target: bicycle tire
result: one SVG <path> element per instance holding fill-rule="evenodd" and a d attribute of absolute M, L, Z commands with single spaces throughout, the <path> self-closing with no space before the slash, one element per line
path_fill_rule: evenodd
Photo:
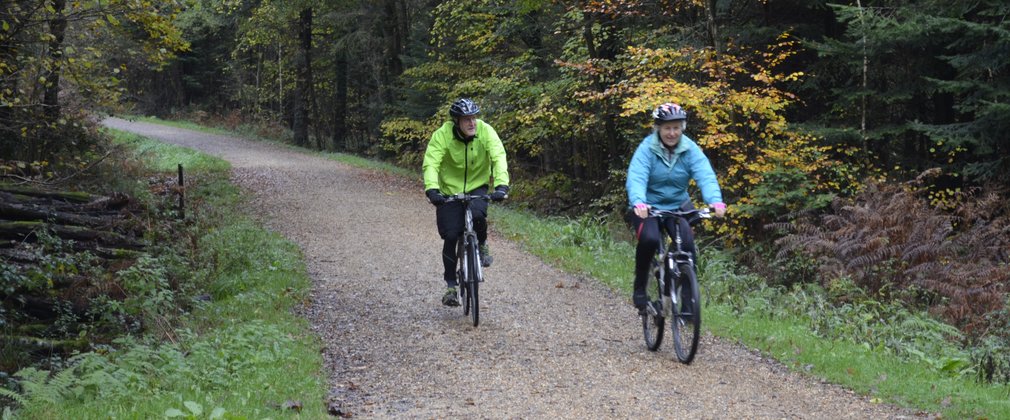
<path fill-rule="evenodd" d="M 674 349 L 679 362 L 686 364 L 691 364 L 698 350 L 700 335 L 701 311 L 700 291 L 695 273 L 692 264 L 682 263 L 678 265 L 679 276 L 675 279 L 674 287 L 671 293 L 677 293 L 679 303 L 672 308 L 673 315 L 671 322 Z"/>
<path fill-rule="evenodd" d="M 468 271 L 467 278 L 468 281 L 466 286 L 467 292 L 467 301 L 466 305 L 470 308 L 470 314 L 472 321 L 474 327 L 478 326 L 479 322 L 479 296 L 478 291 L 481 280 L 480 275 L 480 271 L 478 267 L 477 248 L 476 240 L 469 240 L 467 246 L 467 251 L 466 266 Z"/>
<path fill-rule="evenodd" d="M 662 304 L 662 297 L 663 295 L 661 278 L 666 274 L 658 254 L 652 263 L 653 269 L 651 274 L 648 278 L 645 290 L 648 295 L 648 300 L 653 306 L 655 313 L 648 311 L 641 315 L 644 339 L 648 350 L 653 351 L 657 351 L 661 345 L 664 336 L 665 326 L 665 319 Z"/>
<path fill-rule="evenodd" d="M 470 315 L 470 301 L 467 297 L 467 268 L 467 254 L 464 250 L 463 238 L 461 237 L 456 246 L 456 255 L 457 265 L 461 268 L 455 272 L 458 287 L 460 292 L 460 304 L 463 305 L 463 315 L 465 316 Z"/>

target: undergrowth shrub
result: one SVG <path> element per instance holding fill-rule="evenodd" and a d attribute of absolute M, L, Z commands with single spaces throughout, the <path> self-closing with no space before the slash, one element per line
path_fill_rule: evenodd
<path fill-rule="evenodd" d="M 228 326 L 205 336 L 199 336 L 182 331 L 177 342 L 159 343 L 127 336 L 116 340 L 114 345 L 105 347 L 102 353 L 89 352 L 75 356 L 68 361 L 69 367 L 57 373 L 33 368 L 22 369 L 16 375 L 19 379 L 20 393 L 0 387 L 0 397 L 7 397 L 18 403 L 27 415 L 45 412 L 48 406 L 63 404 L 70 401 L 97 400 L 107 401 L 110 407 L 120 400 L 135 400 L 138 396 L 157 397 L 167 390 L 184 389 L 195 395 L 216 390 L 227 390 L 240 382 L 261 382 L 264 388 L 269 387 L 268 379 L 259 374 L 265 370 L 261 367 L 294 362 L 290 349 L 294 337 L 277 326 L 257 321 Z"/>
<path fill-rule="evenodd" d="M 1004 307 L 987 315 L 991 333 L 973 342 L 971 346 L 971 359 L 973 364 L 980 367 L 977 371 L 978 379 L 985 382 L 994 383 L 1010 384 L 1010 308 L 1010 300 L 1009 298 Z"/>
<path fill-rule="evenodd" d="M 1002 307 L 1010 272 L 1005 251 L 1010 244 L 1010 222 L 1005 215 L 997 215 L 985 206 L 1002 205 L 994 196 L 964 203 L 961 211 L 950 214 L 928 207 L 927 201 L 918 196 L 918 191 L 907 186 L 871 185 L 854 200 L 835 202 L 835 212 L 816 221 L 803 221 L 787 226 L 792 233 L 777 241 L 782 247 L 781 256 L 796 251 L 816 258 L 821 269 L 821 282 L 848 276 L 858 285 L 872 292 L 918 288 L 923 293 L 904 297 L 915 297 L 921 303 L 930 305 L 933 311 L 969 333 L 984 330 L 986 314 Z"/>
<path fill-rule="evenodd" d="M 738 266 L 728 254 L 701 249 L 703 255 L 699 258 L 698 269 L 706 305 L 716 304 L 725 306 L 735 314 L 781 319 L 794 317 L 805 320 L 809 329 L 819 337 L 844 340 L 860 344 L 869 349 L 894 355 L 906 360 L 917 362 L 934 370 L 956 376 L 976 374 L 976 364 L 970 362 L 971 356 L 956 342 L 963 337 L 958 329 L 935 319 L 925 312 L 909 309 L 879 294 L 867 292 L 847 278 L 840 278 L 825 286 L 815 283 L 796 283 L 790 286 L 770 285 L 761 277 Z"/>
<path fill-rule="evenodd" d="M 780 247 L 778 264 L 793 258 L 813 258 L 817 263 L 819 284 L 829 289 L 840 282 L 850 282 L 877 302 L 900 301 L 911 308 L 922 307 L 958 329 L 963 335 L 937 325 L 895 323 L 914 335 L 924 327 L 922 341 L 943 337 L 957 339 L 964 344 L 993 341 L 981 339 L 1006 330 L 991 314 L 1004 311 L 1010 277 L 1010 262 L 1006 253 L 1010 246 L 1010 216 L 1003 193 L 978 190 L 961 194 L 952 212 L 930 205 L 927 188 L 922 187 L 929 172 L 924 174 L 908 184 L 885 184 L 869 183 L 864 191 L 852 199 L 834 201 L 832 213 L 817 218 L 768 226 L 789 233 L 776 242 Z M 875 314 L 876 307 L 861 297 L 852 301 L 835 301 L 835 308 L 848 306 L 860 313 L 894 317 L 893 313 Z M 986 370 L 985 366 L 976 364 L 974 368 Z"/>

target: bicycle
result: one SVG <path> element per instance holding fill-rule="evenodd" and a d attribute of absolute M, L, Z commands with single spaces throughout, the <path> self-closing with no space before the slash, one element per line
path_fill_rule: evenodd
<path fill-rule="evenodd" d="M 476 232 L 473 227 L 473 218 L 469 203 L 474 200 L 481 199 L 490 201 L 490 195 L 474 195 L 463 193 L 447 196 L 446 203 L 457 201 L 462 202 L 464 209 L 464 230 L 457 243 L 457 258 L 458 262 L 457 279 L 459 285 L 458 290 L 464 311 L 464 315 L 470 315 L 474 326 L 479 326 L 479 284 L 484 281 L 482 269 L 481 256 L 478 250 L 478 241 Z"/>
<path fill-rule="evenodd" d="M 666 319 L 671 319 L 671 329 L 676 356 L 681 363 L 690 364 L 695 356 L 699 345 L 701 318 L 700 291 L 696 276 L 692 254 L 682 249 L 680 223 L 675 223 L 675 232 L 667 232 L 672 237 L 668 251 L 661 241 L 653 262 L 653 273 L 646 286 L 649 302 L 642 316 L 643 332 L 647 348 L 651 351 L 657 351 L 662 343 Z M 659 229 L 665 229 L 664 219 L 673 217 L 690 220 L 696 216 L 702 218 L 711 218 L 710 209 L 703 208 L 682 211 L 650 210 L 649 217 L 660 218 Z"/>

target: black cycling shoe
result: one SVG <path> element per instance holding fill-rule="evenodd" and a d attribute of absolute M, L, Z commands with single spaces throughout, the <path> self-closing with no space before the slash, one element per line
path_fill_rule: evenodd
<path fill-rule="evenodd" d="M 457 290 L 455 287 L 449 287 L 445 293 L 442 297 L 442 304 L 446 306 L 450 306 L 452 307 L 459 306 L 459 302 Z"/>
<path fill-rule="evenodd" d="M 645 305 L 649 303 L 647 294 L 643 293 L 633 293 L 633 303 L 635 307 L 640 309 L 645 307 Z"/>
<path fill-rule="evenodd" d="M 483 267 L 490 267 L 493 261 L 493 258 L 489 251 L 487 243 L 479 245 L 479 250 L 481 262 Z"/>

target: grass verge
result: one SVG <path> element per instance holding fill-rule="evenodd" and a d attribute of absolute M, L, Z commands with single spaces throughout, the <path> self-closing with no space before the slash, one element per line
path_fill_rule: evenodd
<path fill-rule="evenodd" d="M 307 299 L 310 283 L 299 248 L 279 235 L 260 228 L 239 210 L 244 199 L 228 179 L 228 163 L 214 157 L 115 131 L 116 142 L 127 147 L 152 170 L 172 173 L 180 162 L 187 170 L 187 192 L 192 208 L 185 223 L 193 240 L 188 249 L 176 251 L 185 258 L 152 255 L 147 263 L 136 263 L 133 270 L 141 279 L 169 272 L 186 273 L 174 279 L 184 284 L 151 295 L 186 309 L 165 321 L 173 327 L 160 329 L 157 335 L 127 336 L 91 352 L 70 357 L 64 370 L 54 375 L 29 368 L 18 372 L 22 389 L 21 395 L 5 395 L 22 406 L 16 413 L 6 409 L 0 415 L 29 419 L 78 418 L 325 418 L 326 381 L 322 371 L 321 344 L 304 319 L 292 311 Z M 149 307 L 159 303 L 152 297 L 144 303 Z"/>

